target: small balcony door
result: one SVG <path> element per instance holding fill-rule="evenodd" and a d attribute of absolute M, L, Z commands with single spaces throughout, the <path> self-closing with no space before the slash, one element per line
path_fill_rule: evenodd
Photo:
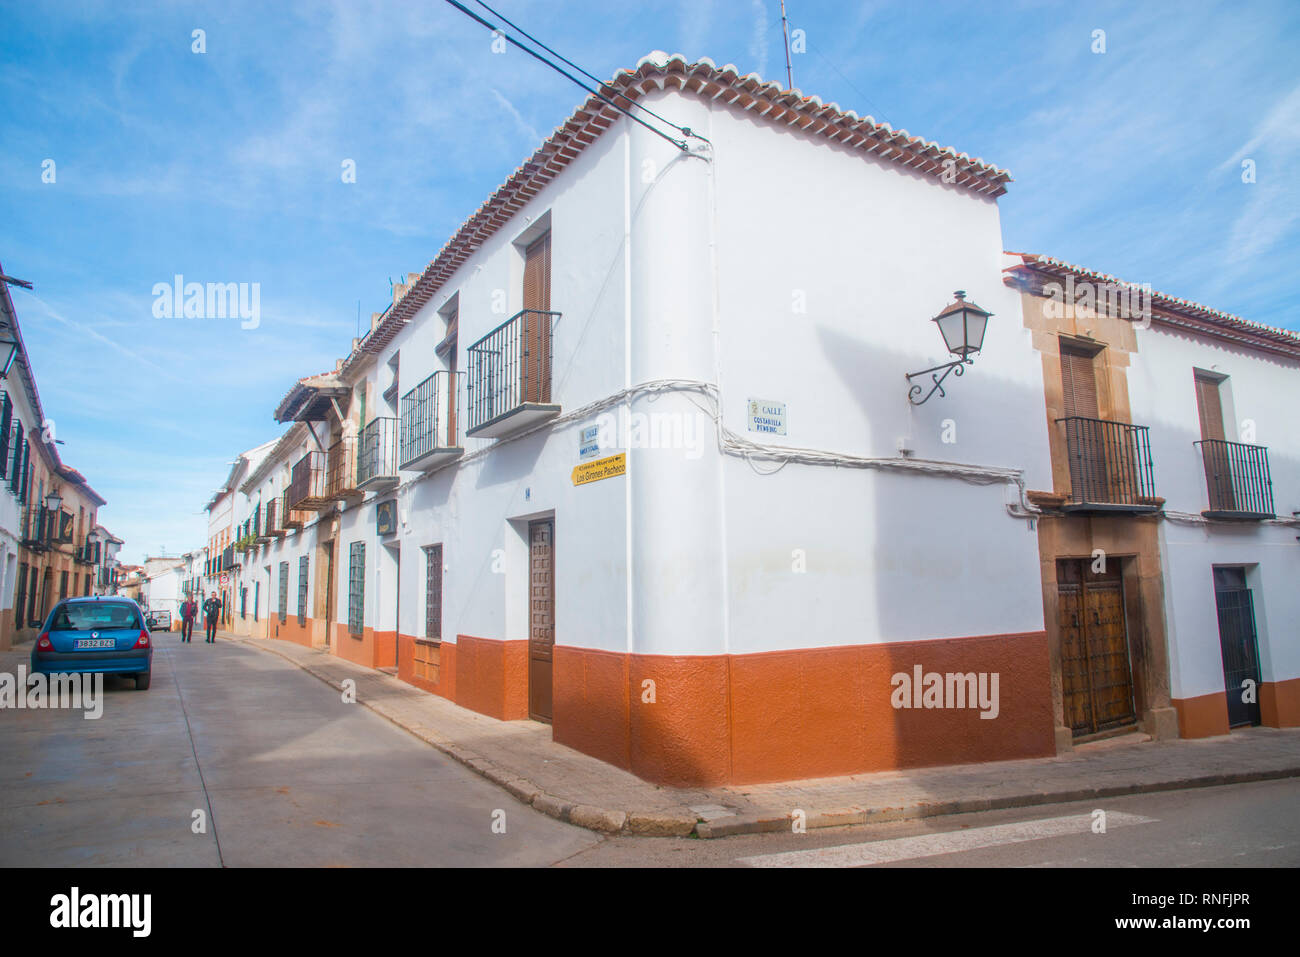
<path fill-rule="evenodd" d="M 1078 417 L 1094 422 L 1100 418 L 1095 377 L 1093 352 L 1061 342 L 1060 353 L 1063 399 L 1063 416 L 1067 419 Z M 1102 477 L 1106 475 L 1106 457 L 1095 426 L 1088 423 L 1067 423 L 1067 435 L 1070 440 L 1069 460 L 1071 488 L 1080 500 L 1089 497 L 1080 493 L 1086 489 L 1096 489 L 1107 484 Z M 1073 427 L 1075 434 L 1068 432 Z"/>
<path fill-rule="evenodd" d="M 1225 432 L 1221 392 L 1222 378 L 1197 370 L 1194 374 L 1202 443 L 1201 447 L 1206 474 L 1211 509 L 1218 511 L 1234 511 L 1236 507 L 1232 481 L 1232 472 Z"/>
<path fill-rule="evenodd" d="M 521 398 L 523 402 L 550 403 L 550 317 L 542 314 L 550 311 L 551 273 L 551 238 L 548 232 L 526 247 L 523 283 L 523 317 L 521 371 L 522 381 Z"/>

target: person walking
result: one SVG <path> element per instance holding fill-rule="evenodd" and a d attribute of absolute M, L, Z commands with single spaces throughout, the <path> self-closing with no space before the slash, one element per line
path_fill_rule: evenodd
<path fill-rule="evenodd" d="M 221 603 L 214 593 L 212 597 L 208 598 L 203 607 L 206 623 L 206 643 L 214 643 L 216 630 L 221 609 Z"/>
<path fill-rule="evenodd" d="M 182 643 L 191 643 L 194 621 L 198 611 L 198 606 L 191 595 L 185 601 L 182 605 L 180 610 L 182 622 Z"/>

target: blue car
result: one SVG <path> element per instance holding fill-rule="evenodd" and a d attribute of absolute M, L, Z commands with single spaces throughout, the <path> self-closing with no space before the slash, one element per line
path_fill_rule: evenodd
<path fill-rule="evenodd" d="M 134 676 L 136 690 L 146 689 L 150 686 L 153 645 L 141 609 L 134 600 L 118 597 L 78 597 L 62 599 L 50 613 L 31 653 L 31 672 L 44 674 L 99 673 Z"/>

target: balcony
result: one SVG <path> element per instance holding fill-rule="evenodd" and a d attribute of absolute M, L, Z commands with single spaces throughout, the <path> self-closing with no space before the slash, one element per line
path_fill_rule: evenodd
<path fill-rule="evenodd" d="M 1071 493 L 1061 508 L 1065 511 L 1117 512 L 1141 513 L 1158 511 L 1164 502 L 1154 494 L 1148 427 L 1127 423 L 1074 416 L 1055 420 L 1064 427 L 1069 466 Z"/>
<path fill-rule="evenodd" d="M 1193 443 L 1200 449 L 1206 480 L 1210 508 L 1202 512 L 1205 517 L 1250 520 L 1271 519 L 1275 517 L 1267 451 L 1266 447 L 1221 440 L 1205 440 Z"/>
<path fill-rule="evenodd" d="M 357 488 L 363 490 L 379 489 L 395 485 L 398 481 L 397 456 L 398 418 L 380 417 L 372 420 L 360 433 L 357 451 Z"/>
<path fill-rule="evenodd" d="M 402 469 L 431 471 L 460 457 L 465 452 L 458 442 L 456 390 L 459 374 L 441 371 L 428 377 L 401 399 L 400 449 L 399 460 Z"/>
<path fill-rule="evenodd" d="M 264 509 L 265 514 L 263 535 L 273 538 L 282 538 L 286 533 L 279 521 L 278 507 L 280 502 L 278 496 L 265 504 Z"/>
<path fill-rule="evenodd" d="M 222 554 L 222 563 L 223 567 L 228 569 L 241 565 L 241 559 L 233 544 L 225 547 Z"/>
<path fill-rule="evenodd" d="M 301 529 L 311 515 L 307 510 L 290 508 L 289 491 L 287 490 L 279 499 L 282 517 L 282 526 L 286 529 Z"/>
<path fill-rule="evenodd" d="M 20 544 L 31 551 L 44 551 L 49 548 L 50 542 L 47 533 L 47 512 L 43 506 L 30 505 L 26 507 L 25 512 L 21 520 Z"/>
<path fill-rule="evenodd" d="M 329 500 L 337 500 L 363 496 L 364 492 L 357 487 L 356 476 L 356 435 L 346 434 L 332 445 L 327 452 L 327 469 L 326 494 Z"/>
<path fill-rule="evenodd" d="M 327 494 L 326 469 L 326 454 L 319 452 L 308 452 L 293 467 L 290 481 L 286 494 L 290 510 L 300 510 L 319 511 L 329 506 L 333 501 Z"/>
<path fill-rule="evenodd" d="M 469 366 L 467 392 L 468 418 L 466 435 L 487 438 L 512 435 L 560 415 L 560 406 L 551 402 L 552 326 L 561 313 L 535 310 L 523 310 L 468 348 L 467 353 Z"/>
<path fill-rule="evenodd" d="M 95 548 L 91 543 L 87 542 L 75 548 L 73 555 L 74 563 L 82 565 L 95 565 Z"/>

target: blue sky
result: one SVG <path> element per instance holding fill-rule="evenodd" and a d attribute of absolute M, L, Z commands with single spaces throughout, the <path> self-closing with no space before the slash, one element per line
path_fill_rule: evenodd
<path fill-rule="evenodd" d="M 488 33 L 440 0 L 318 3 L 5 2 L 0 16 L 0 263 L 36 288 L 12 290 L 48 417 L 54 421 L 63 454 L 110 502 L 101 519 L 126 541 L 122 560 L 201 545 L 207 534 L 203 507 L 236 453 L 280 434 L 270 414 L 295 377 L 328 369 L 347 351 L 357 323 L 390 302 L 389 280 L 423 268 L 463 219 L 584 99 L 583 92 L 517 51 L 493 55 Z M 1000 201 L 1006 249 L 1046 253 L 1270 324 L 1300 329 L 1293 278 L 1300 274 L 1300 89 L 1300 5 L 1290 0 L 1245 3 L 845 2 L 788 0 L 792 28 L 805 30 L 808 51 L 794 56 L 795 87 L 1008 168 L 1016 180 Z M 600 77 L 658 48 L 784 79 L 778 0 L 618 2 L 495 0 L 491 5 Z M 191 281 L 260 283 L 261 324 L 242 330 L 237 320 L 156 319 L 151 289 L 179 273 Z M 194 29 L 206 31 L 206 53 L 191 52 Z M 356 183 L 340 181 L 345 159 L 356 161 Z M 1092 53 L 1094 30 L 1105 30 L 1106 53 Z M 1244 159 L 1255 161 L 1256 182 L 1242 183 Z M 41 182 L 46 159 L 55 160 L 55 183 Z"/>

